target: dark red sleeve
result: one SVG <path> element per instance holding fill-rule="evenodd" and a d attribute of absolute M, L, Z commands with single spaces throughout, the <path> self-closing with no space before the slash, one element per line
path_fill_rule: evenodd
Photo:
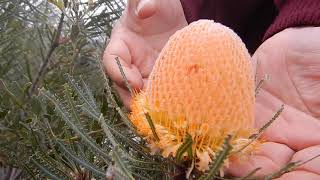
<path fill-rule="evenodd" d="M 200 19 L 200 10 L 204 0 L 180 0 L 183 7 L 184 12 L 187 22 L 190 23 L 199 19 Z"/>
<path fill-rule="evenodd" d="M 233 29 L 242 39 L 248 48 L 250 53 L 254 53 L 262 42 L 275 34 L 289 27 L 310 26 L 320 26 L 320 0 L 276 0 L 272 1 L 266 0 L 243 0 L 239 1 L 231 0 L 180 0 L 182 4 L 186 18 L 188 23 L 201 19 L 212 19 L 225 25 Z"/>
<path fill-rule="evenodd" d="M 320 0 L 275 0 L 275 3 L 279 11 L 278 15 L 275 19 L 273 23 L 268 29 L 265 34 L 264 39 L 263 37 L 264 40 L 281 31 L 285 29 L 290 27 L 309 26 L 320 26 Z"/>
<path fill-rule="evenodd" d="M 263 36 L 270 25 L 273 21 L 277 14 L 277 10 L 272 0 L 242 0 L 238 1 L 232 0 L 180 0 L 182 5 L 187 22 L 190 23 L 199 19 L 210 19 L 223 24 L 229 27 L 235 31 L 239 35 L 246 45 L 250 53 L 254 53 L 255 49 L 261 44 Z"/>

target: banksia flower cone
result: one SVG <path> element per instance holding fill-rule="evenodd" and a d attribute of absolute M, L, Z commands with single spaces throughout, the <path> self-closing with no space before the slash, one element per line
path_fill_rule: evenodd
<path fill-rule="evenodd" d="M 228 134 L 234 135 L 230 143 L 236 152 L 250 141 L 249 137 L 254 131 L 253 111 L 254 105 L 254 83 L 253 72 L 248 52 L 241 40 L 232 30 L 220 24 L 207 20 L 200 20 L 176 32 L 169 40 L 161 52 L 149 77 L 149 84 L 145 90 L 135 95 L 132 102 L 130 118 L 140 134 L 146 138 L 153 152 L 159 151 L 165 157 L 170 155 L 175 156 L 179 147 L 183 144 L 186 135 L 190 135 L 192 139 L 192 148 L 197 170 L 206 171 L 210 162 Z M 149 114 L 152 120 L 157 137 L 155 135 L 145 114 Z"/>

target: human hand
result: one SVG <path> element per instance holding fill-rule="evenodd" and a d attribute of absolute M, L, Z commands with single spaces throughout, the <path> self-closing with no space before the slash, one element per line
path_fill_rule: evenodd
<path fill-rule="evenodd" d="M 187 25 L 181 4 L 179 0 L 130 0 L 122 16 L 116 24 L 112 32 L 111 39 L 104 53 L 103 62 L 108 75 L 115 83 L 115 87 L 124 103 L 126 107 L 129 107 L 131 96 L 125 85 L 117 64 L 114 58 L 119 57 L 120 62 L 130 85 L 137 90 L 141 89 L 146 85 L 147 79 L 151 71 L 157 57 L 162 48 L 173 33 Z"/>
<path fill-rule="evenodd" d="M 231 175 L 238 176 L 244 176 L 252 170 L 258 167 L 262 168 L 256 175 L 265 175 L 277 171 L 287 163 L 297 161 L 305 161 L 317 155 L 320 155 L 320 27 L 306 27 L 304 28 L 293 28 L 287 29 L 275 35 L 263 43 L 254 54 L 253 59 L 256 63 L 258 79 L 262 79 L 262 75 L 269 74 L 271 79 L 264 84 L 257 98 L 256 105 L 256 125 L 258 129 L 263 126 L 284 103 L 285 107 L 284 110 L 277 120 L 267 129 L 263 136 L 266 140 L 259 151 L 249 157 L 248 161 L 244 162 L 232 162 L 228 170 Z M 293 171 L 285 174 L 278 178 L 282 180 L 320 179 L 320 157 L 299 167 Z"/>

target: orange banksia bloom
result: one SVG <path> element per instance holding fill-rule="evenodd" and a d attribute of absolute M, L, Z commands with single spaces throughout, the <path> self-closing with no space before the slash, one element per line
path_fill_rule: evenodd
<path fill-rule="evenodd" d="M 229 134 L 233 135 L 231 142 L 234 151 L 239 150 L 250 141 L 249 137 L 254 131 L 254 83 L 253 70 L 250 61 L 250 55 L 239 37 L 229 28 L 209 20 L 200 20 L 176 32 L 169 40 L 160 54 L 150 75 L 147 88 L 134 96 L 132 101 L 130 119 L 136 127 L 138 132 L 146 139 L 152 152 L 159 152 L 165 157 L 170 155 L 175 156 L 178 149 L 182 144 L 187 134 L 191 135 L 193 141 L 192 148 L 197 170 L 205 171 L 222 144 L 225 137 Z M 145 115 L 147 113 L 151 116 L 158 138 L 155 138 Z"/>

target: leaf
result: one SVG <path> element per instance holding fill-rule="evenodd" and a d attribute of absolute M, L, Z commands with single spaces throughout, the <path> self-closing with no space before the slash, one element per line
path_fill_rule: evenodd
<path fill-rule="evenodd" d="M 120 170 L 120 172 L 124 174 L 127 180 L 128 179 L 134 180 L 134 178 L 130 172 L 127 168 L 127 166 L 123 160 L 120 155 L 119 148 L 118 146 L 117 146 L 113 148 L 113 158 L 115 162 L 116 166 L 116 168 Z"/>
<path fill-rule="evenodd" d="M 248 173 L 247 175 L 238 179 L 239 180 L 244 180 L 251 179 L 257 171 L 261 170 L 263 168 L 258 167 L 260 168 L 257 168 Z"/>
<path fill-rule="evenodd" d="M 178 163 L 180 163 L 182 159 L 184 153 L 187 152 L 188 152 L 189 159 L 193 157 L 192 152 L 192 146 L 193 140 L 191 135 L 190 134 L 186 134 L 186 136 L 183 143 L 178 149 L 176 155 L 176 159 Z"/>
<path fill-rule="evenodd" d="M 36 155 L 30 158 L 30 162 L 35 165 L 38 169 L 39 170 L 43 173 L 43 175 L 51 178 L 52 179 L 58 180 L 67 179 L 62 176 L 58 175 L 58 174 L 55 168 L 53 167 L 52 167 L 44 161 L 38 162 L 38 160 L 35 160 L 38 158 L 40 158 L 36 156 L 38 155 Z M 35 159 L 33 158 L 37 158 Z"/>
<path fill-rule="evenodd" d="M 113 146 L 114 147 L 118 145 L 115 140 L 114 136 L 113 135 L 110 131 L 106 123 L 105 122 L 103 117 L 101 113 L 100 119 L 100 123 L 103 130 Z"/>
<path fill-rule="evenodd" d="M 146 118 L 149 125 L 152 131 L 154 137 L 156 141 L 159 141 L 160 140 L 156 132 L 156 131 L 152 118 L 151 120 L 151 115 L 150 117 L 149 113 L 145 113 Z"/>
<path fill-rule="evenodd" d="M 64 8 L 64 4 L 63 0 L 48 0 L 48 2 L 56 6 L 61 10 L 65 9 Z"/>
<path fill-rule="evenodd" d="M 70 37 L 72 41 L 75 41 L 78 36 L 80 32 L 80 29 L 78 24 L 73 24 L 71 28 L 71 32 Z"/>
<path fill-rule="evenodd" d="M 115 59 L 121 73 L 123 79 L 127 88 L 129 91 L 132 96 L 133 94 L 132 88 L 127 79 L 124 71 L 118 57 L 115 58 Z"/>
<path fill-rule="evenodd" d="M 272 123 L 278 118 L 284 109 L 284 105 L 283 104 L 280 108 L 274 115 L 271 119 L 272 120 L 270 120 L 259 129 L 258 133 L 254 134 L 253 134 L 249 137 L 251 140 L 241 148 L 238 150 L 232 153 L 235 154 L 241 152 L 243 150 L 259 138 Z"/>
<path fill-rule="evenodd" d="M 289 162 L 289 163 L 284 166 L 284 167 L 277 171 L 271 174 L 264 177 L 263 179 L 266 180 L 271 180 L 277 178 L 286 173 L 291 171 L 295 168 L 297 167 L 298 163 L 299 162 Z"/>
<path fill-rule="evenodd" d="M 39 100 L 33 97 L 31 97 L 30 106 L 31 104 L 32 112 L 33 112 L 37 115 L 41 115 L 40 114 L 42 110 L 42 107 L 40 102 L 38 101 Z"/>
<path fill-rule="evenodd" d="M 257 97 L 264 83 L 270 79 L 271 78 L 267 75 L 265 75 L 264 78 L 259 81 L 255 89 L 255 97 Z"/>
<path fill-rule="evenodd" d="M 40 92 L 43 96 L 49 100 L 55 105 L 57 113 L 61 116 L 61 117 L 73 131 L 79 135 L 84 142 L 88 145 L 104 159 L 107 164 L 109 164 L 111 161 L 110 157 L 104 151 L 104 150 L 99 147 L 91 137 L 84 133 L 84 132 L 83 128 L 79 127 L 79 125 L 77 125 L 70 119 L 70 115 L 62 103 L 57 100 L 51 93 L 47 91 L 47 92 L 42 89 L 41 88 Z"/>
<path fill-rule="evenodd" d="M 260 128 L 258 134 L 255 134 L 250 137 L 252 139 L 257 138 L 271 125 L 280 115 L 283 111 L 284 109 L 284 105 L 281 105 L 280 109 L 277 111 L 271 119 L 272 120 L 270 120 Z"/>
<path fill-rule="evenodd" d="M 111 89 L 110 84 L 109 86 L 110 81 L 109 80 L 106 76 L 105 72 L 104 71 L 104 66 L 100 63 L 102 62 L 98 61 L 100 73 L 100 76 L 101 74 L 104 81 L 105 90 L 107 91 L 108 100 L 109 99 L 111 104 L 116 110 L 121 117 L 124 123 L 129 127 L 131 131 L 136 132 L 132 123 L 128 118 L 124 112 L 119 106 L 116 101 Z"/>
<path fill-rule="evenodd" d="M 90 115 L 96 118 L 99 118 L 100 113 L 99 112 L 93 96 L 91 92 L 87 86 L 83 81 L 83 80 L 81 81 L 84 88 L 83 88 L 80 86 L 79 85 L 73 77 L 68 74 L 65 75 L 65 76 L 68 82 L 71 86 L 72 88 L 77 94 L 81 100 L 83 103 L 84 101 L 84 105 L 82 105 L 83 110 L 84 110 Z"/>
<path fill-rule="evenodd" d="M 22 108 L 22 102 L 15 96 L 16 95 L 12 93 L 8 88 L 5 82 L 1 79 L 0 80 L 0 90 L 3 89 L 3 90 L 11 99 L 18 107 Z"/>
<path fill-rule="evenodd" d="M 95 165 L 84 160 L 84 157 L 79 157 L 71 152 L 71 150 L 66 147 L 60 140 L 57 140 L 57 143 L 62 151 L 63 152 L 70 158 L 81 165 L 88 170 L 89 170 L 95 174 L 100 177 L 104 177 L 105 175 L 105 173 L 98 168 L 100 167 L 95 166 Z"/>
<path fill-rule="evenodd" d="M 7 114 L 9 110 L 8 109 L 4 109 L 0 108 L 0 119 L 4 118 Z M 0 129 L 1 129 L 1 128 L 0 127 Z"/>
<path fill-rule="evenodd" d="M 222 146 L 222 150 L 219 151 L 215 157 L 209 171 L 207 175 L 204 175 L 199 178 L 199 180 L 207 180 L 214 179 L 217 173 L 223 165 L 224 161 L 228 158 L 228 156 L 230 153 L 232 149 L 232 146 L 230 145 L 230 141 L 232 137 L 233 136 L 229 135 L 225 138 L 223 145 Z"/>

